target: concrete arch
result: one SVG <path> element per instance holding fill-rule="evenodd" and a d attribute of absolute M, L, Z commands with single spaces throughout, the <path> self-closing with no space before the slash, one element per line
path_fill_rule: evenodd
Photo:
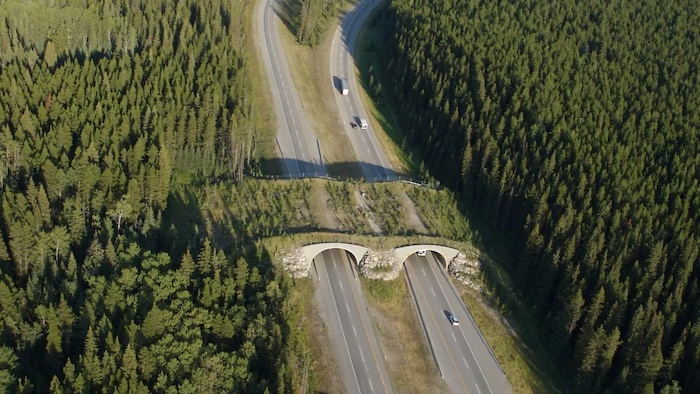
<path fill-rule="evenodd" d="M 444 246 L 438 245 L 434 245 L 425 244 L 421 245 L 413 245 L 395 248 L 395 252 L 398 260 L 403 264 L 406 259 L 412 254 L 416 253 L 422 250 L 431 251 L 440 254 L 443 258 L 445 262 L 445 269 L 447 269 L 447 265 L 458 255 L 459 251 L 456 249 Z"/>
<path fill-rule="evenodd" d="M 352 254 L 356 261 L 356 263 L 359 263 L 368 251 L 369 248 L 353 244 L 345 243 L 322 243 L 303 246 L 302 249 L 304 255 L 307 262 L 310 263 L 316 256 L 324 251 L 331 249 L 342 249 Z"/>

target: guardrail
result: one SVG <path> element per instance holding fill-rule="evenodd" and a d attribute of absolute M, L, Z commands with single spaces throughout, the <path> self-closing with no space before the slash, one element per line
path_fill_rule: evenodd
<path fill-rule="evenodd" d="M 376 177 L 371 179 L 365 178 L 346 178 L 334 177 L 326 174 L 315 172 L 302 172 L 295 175 L 296 176 L 284 175 L 256 174 L 247 171 L 243 173 L 247 177 L 256 179 L 279 180 L 310 179 L 321 179 L 333 181 L 337 181 L 375 183 L 399 182 L 421 187 L 428 187 L 434 189 L 441 189 L 442 187 L 439 182 L 432 183 L 422 180 L 399 176 L 394 178 L 390 177 Z"/>

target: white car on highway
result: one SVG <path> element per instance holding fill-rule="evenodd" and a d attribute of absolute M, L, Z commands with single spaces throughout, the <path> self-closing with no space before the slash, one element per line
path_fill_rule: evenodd
<path fill-rule="evenodd" d="M 451 314 L 450 313 L 448 319 L 452 325 L 453 326 L 459 326 L 459 321 L 456 317 L 455 315 Z"/>
<path fill-rule="evenodd" d="M 359 122 L 360 128 L 364 130 L 368 129 L 368 124 L 366 120 L 362 118 L 360 118 Z"/>

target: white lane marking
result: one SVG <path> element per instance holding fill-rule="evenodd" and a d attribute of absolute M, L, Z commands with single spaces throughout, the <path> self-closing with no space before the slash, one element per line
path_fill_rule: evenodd
<path fill-rule="evenodd" d="M 451 332 L 451 335 L 454 341 L 457 342 L 456 339 L 456 338 L 453 332 Z"/>
<path fill-rule="evenodd" d="M 338 282 L 340 286 L 341 290 L 343 290 L 343 286 L 341 281 L 338 281 Z"/>
<path fill-rule="evenodd" d="M 468 363 L 465 357 L 463 357 L 463 360 L 465 364 L 468 369 L 470 368 Z"/>
<path fill-rule="evenodd" d="M 478 385 L 476 383 L 475 386 L 478 392 L 478 394 L 481 394 L 481 392 Z"/>
<path fill-rule="evenodd" d="M 357 336 L 357 333 L 354 325 L 353 324 L 352 328 L 355 336 Z"/>
<path fill-rule="evenodd" d="M 424 276 L 427 276 L 426 272 L 423 267 L 421 267 L 422 273 L 423 271 Z"/>
<path fill-rule="evenodd" d="M 365 363 L 365 359 L 361 350 L 358 351 L 360 351 L 361 359 L 362 357 L 362 362 Z"/>
<path fill-rule="evenodd" d="M 432 294 L 433 294 L 434 297 L 436 297 L 436 293 L 434 291 L 432 287 L 430 289 Z"/>
<path fill-rule="evenodd" d="M 373 393 L 374 389 L 373 391 L 373 386 L 371 380 L 372 379 L 368 379 L 368 380 L 370 387 L 370 388 Z"/>
<path fill-rule="evenodd" d="M 335 308 L 337 315 L 342 337 L 344 342 L 348 357 L 352 360 L 352 358 L 347 341 L 339 311 L 332 287 L 330 291 L 332 302 Z M 360 387 L 359 382 L 357 379 L 357 372 L 352 362 L 350 363 L 354 376 L 358 391 L 360 391 Z M 326 275 L 326 279 L 330 284 L 330 278 L 327 271 L 324 270 Z M 346 303 L 346 309 L 347 307 L 347 301 Z"/>
<path fill-rule="evenodd" d="M 345 302 L 346 308 L 349 313 L 350 311 L 349 312 L 349 307 L 347 303 L 348 302 Z"/>

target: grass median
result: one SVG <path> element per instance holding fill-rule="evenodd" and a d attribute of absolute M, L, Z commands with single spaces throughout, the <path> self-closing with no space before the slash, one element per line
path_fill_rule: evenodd
<path fill-rule="evenodd" d="M 440 378 L 424 335 L 418 322 L 418 318 L 405 280 L 402 273 L 398 278 L 392 281 L 377 280 L 362 278 L 363 290 L 373 322 L 373 327 L 380 341 L 380 346 L 386 357 L 386 363 L 394 391 L 398 393 L 427 393 L 446 392 L 446 388 Z"/>
<path fill-rule="evenodd" d="M 362 177 L 362 172 L 357 158 L 353 149 L 347 149 L 352 146 L 344 131 L 345 129 L 344 119 L 339 119 L 338 111 L 334 94 L 339 94 L 333 86 L 332 77 L 330 73 L 330 50 L 336 24 L 331 25 L 322 38 L 320 44 L 313 48 L 297 44 L 294 35 L 280 22 L 279 29 L 282 46 L 289 65 L 291 74 L 307 121 L 319 140 L 323 157 L 330 175 L 345 179 Z"/>

